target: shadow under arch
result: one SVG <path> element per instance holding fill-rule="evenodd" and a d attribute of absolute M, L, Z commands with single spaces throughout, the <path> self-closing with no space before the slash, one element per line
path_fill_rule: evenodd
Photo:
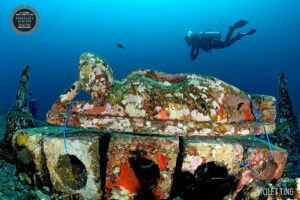
<path fill-rule="evenodd" d="M 86 185 L 87 181 L 87 172 L 86 168 L 82 162 L 74 155 L 71 155 L 68 154 L 60 156 L 57 162 L 57 166 L 55 170 L 61 179 L 63 183 L 64 184 L 69 187 L 75 190 L 78 190 L 82 188 Z"/>
<path fill-rule="evenodd" d="M 139 188 L 138 194 L 139 195 L 135 196 L 135 200 L 151 200 L 156 199 L 154 194 L 153 193 L 158 184 L 158 181 L 160 177 L 160 172 L 158 164 L 157 164 L 153 161 L 144 157 L 137 156 L 129 158 L 129 161 L 130 165 L 139 181 L 141 188 L 140 190 Z"/>
<path fill-rule="evenodd" d="M 172 189 L 174 192 L 170 198 L 171 199 L 177 196 L 185 200 L 196 200 L 200 199 L 213 200 L 223 200 L 225 196 L 235 191 L 237 184 L 238 180 L 233 176 L 229 174 L 227 169 L 222 163 L 214 162 L 208 162 L 197 167 L 193 175 L 190 171 L 181 171 L 177 176 L 177 181 L 173 185 Z"/>

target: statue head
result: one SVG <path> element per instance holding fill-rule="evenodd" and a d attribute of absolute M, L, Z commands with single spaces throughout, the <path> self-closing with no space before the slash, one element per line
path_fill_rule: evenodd
<path fill-rule="evenodd" d="M 98 103 L 103 103 L 105 98 L 113 88 L 114 80 L 113 73 L 112 69 L 108 66 L 107 62 L 101 57 L 93 53 L 87 52 L 89 53 L 85 53 L 80 56 L 79 65 L 79 78 L 80 86 L 81 90 L 82 90 L 88 93 L 92 96 L 92 100 Z"/>

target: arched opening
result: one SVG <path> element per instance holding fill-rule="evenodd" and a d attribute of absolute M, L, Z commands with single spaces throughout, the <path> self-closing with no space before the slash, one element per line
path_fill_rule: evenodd
<path fill-rule="evenodd" d="M 19 173 L 19 178 L 23 184 L 27 184 L 31 185 L 33 181 L 33 177 L 36 172 L 36 167 L 31 153 L 27 148 L 23 147 L 17 147 L 16 153 L 17 161 L 16 165 L 18 173 Z M 24 181 L 25 180 L 27 181 Z"/>
<path fill-rule="evenodd" d="M 234 191 L 236 187 L 237 181 L 232 175 L 228 174 L 228 170 L 222 163 L 214 162 L 209 162 L 199 166 L 198 167 L 193 174 L 187 171 L 181 172 L 177 175 L 177 183 L 174 183 L 172 190 L 174 191 L 173 197 L 178 196 L 184 199 L 199 199 L 200 196 L 202 200 L 203 199 L 223 199 L 227 195 Z"/>
<path fill-rule="evenodd" d="M 58 160 L 56 170 L 57 173 L 60 177 L 63 183 L 64 184 L 69 187 L 75 190 L 78 190 L 85 186 L 87 181 L 87 173 L 86 168 L 84 165 L 76 156 L 72 155 L 62 155 Z"/>
<path fill-rule="evenodd" d="M 84 101 L 91 100 L 91 98 L 92 98 L 90 94 L 82 90 L 81 90 L 77 96 L 75 97 L 74 101 Z"/>
<path fill-rule="evenodd" d="M 34 163 L 33 158 L 30 151 L 27 148 L 23 147 L 17 150 L 17 160 L 18 160 L 20 165 L 26 168 L 34 166 L 32 167 L 36 168 L 35 167 Z"/>
<path fill-rule="evenodd" d="M 135 198 L 136 199 L 141 199 L 145 200 L 149 199 L 154 199 L 153 191 L 154 191 L 157 186 L 160 175 L 159 166 L 154 162 L 144 157 L 140 157 L 136 156 L 138 157 L 133 157 L 129 158 L 129 161 L 130 165 L 139 181 L 141 188 L 138 194 Z"/>

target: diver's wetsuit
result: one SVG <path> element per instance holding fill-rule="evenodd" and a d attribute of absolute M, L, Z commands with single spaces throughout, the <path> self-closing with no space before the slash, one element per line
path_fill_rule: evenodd
<path fill-rule="evenodd" d="M 238 33 L 235 37 L 231 38 L 234 30 L 243 26 L 248 23 L 247 21 L 243 20 L 241 20 L 234 25 L 229 27 L 229 30 L 226 36 L 225 41 L 221 41 L 220 39 L 213 39 L 206 37 L 201 37 L 201 35 L 197 34 L 192 34 L 189 36 L 188 34 L 185 38 L 185 39 L 189 46 L 191 46 L 190 56 L 192 60 L 196 59 L 199 54 L 199 50 L 200 48 L 206 52 L 208 52 L 212 49 L 219 49 L 231 46 L 234 42 L 240 39 L 244 36 L 253 34 L 257 30 L 253 29 L 252 29 L 247 33 L 241 34 L 243 33 Z"/>

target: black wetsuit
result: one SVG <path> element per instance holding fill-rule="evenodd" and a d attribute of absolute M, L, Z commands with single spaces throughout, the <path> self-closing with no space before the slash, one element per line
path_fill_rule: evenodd
<path fill-rule="evenodd" d="M 206 52 L 208 52 L 212 49 L 219 49 L 231 46 L 234 42 L 240 39 L 244 36 L 253 34 L 256 30 L 255 29 L 251 29 L 248 33 L 244 34 L 239 33 L 234 37 L 232 38 L 233 31 L 237 28 L 239 28 L 243 26 L 248 22 L 244 20 L 241 20 L 234 25 L 229 27 L 229 30 L 224 41 L 222 41 L 219 39 L 212 39 L 207 37 L 203 37 L 202 35 L 197 34 L 193 34 L 185 38 L 187 42 L 191 47 L 190 56 L 192 60 L 196 59 L 199 54 L 199 49 L 201 49 Z M 188 40 L 190 41 L 188 43 L 187 39 Z"/>

